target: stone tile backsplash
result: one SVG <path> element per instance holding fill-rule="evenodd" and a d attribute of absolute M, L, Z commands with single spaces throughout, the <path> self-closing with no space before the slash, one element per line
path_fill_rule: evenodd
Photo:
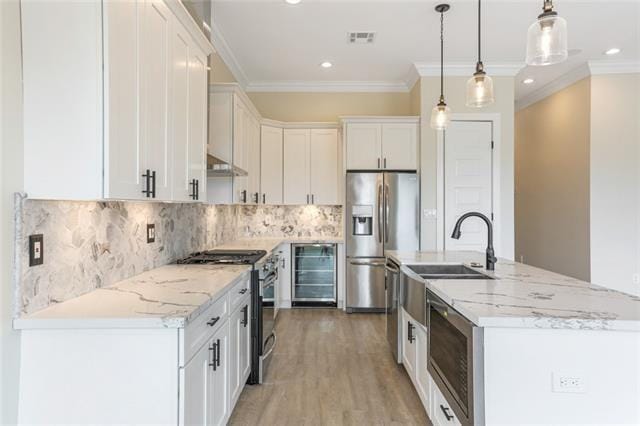
<path fill-rule="evenodd" d="M 16 276 L 18 283 L 16 290 L 16 316 L 27 314 L 68 299 L 174 261 L 195 251 L 211 248 L 237 238 L 254 237 L 277 237 L 340 236 L 342 208 L 337 206 L 254 206 L 129 202 L 91 202 L 23 200 L 17 204 L 16 216 L 17 242 Z M 44 234 L 44 265 L 28 267 L 28 236 L 32 234 Z M 156 226 L 156 241 L 150 244 L 146 243 L 146 226 L 150 222 Z"/>

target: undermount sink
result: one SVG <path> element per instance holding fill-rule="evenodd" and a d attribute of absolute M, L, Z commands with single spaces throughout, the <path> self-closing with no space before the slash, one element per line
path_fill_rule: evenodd
<path fill-rule="evenodd" d="M 408 265 L 407 267 L 422 278 L 428 280 L 455 279 L 472 279 L 493 280 L 494 278 L 472 268 L 459 264 L 432 264 L 430 265 Z"/>

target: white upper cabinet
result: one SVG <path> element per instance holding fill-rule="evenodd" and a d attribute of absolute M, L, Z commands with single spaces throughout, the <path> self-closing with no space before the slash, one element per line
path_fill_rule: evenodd
<path fill-rule="evenodd" d="M 337 129 L 284 129 L 284 170 L 283 174 L 284 184 L 284 204 L 318 204 L 331 205 L 340 204 L 339 193 L 340 148 Z"/>
<path fill-rule="evenodd" d="M 246 147 L 247 167 L 248 177 L 247 188 L 249 195 L 247 202 L 249 203 L 256 204 L 260 202 L 260 186 L 261 164 L 260 152 L 261 150 L 261 126 L 259 120 L 252 116 L 250 116 L 248 123 L 248 130 L 247 132 L 248 138 L 246 142 Z"/>
<path fill-rule="evenodd" d="M 283 130 L 280 128 L 263 125 L 261 131 L 261 160 L 260 173 L 261 197 L 260 202 L 264 204 L 283 204 Z"/>
<path fill-rule="evenodd" d="M 329 205 L 335 205 L 340 204 L 339 195 L 339 146 L 337 129 L 312 129 L 310 143 L 310 183 L 311 201 L 314 204 Z"/>
<path fill-rule="evenodd" d="M 418 170 L 418 150 L 419 118 L 389 118 L 353 120 L 346 119 L 346 170 Z"/>
<path fill-rule="evenodd" d="M 417 170 L 418 166 L 417 143 L 418 132 L 417 125 L 413 123 L 384 123 L 382 126 L 382 165 L 384 169 L 393 170 Z"/>
<path fill-rule="evenodd" d="M 348 123 L 346 129 L 347 142 L 346 144 L 347 170 L 371 170 L 380 169 L 381 165 L 382 129 L 380 124 L 374 123 Z"/>
<path fill-rule="evenodd" d="M 206 201 L 206 161 L 207 139 L 207 82 L 208 78 L 207 69 L 207 56 L 200 49 L 193 49 L 190 55 L 189 68 L 189 134 L 188 143 L 189 147 L 188 154 L 188 188 L 190 199 L 197 201 Z"/>
<path fill-rule="evenodd" d="M 192 122 L 189 106 L 188 83 L 192 70 L 183 61 L 197 55 L 206 63 L 206 56 L 213 51 L 212 46 L 193 22 L 182 4 L 175 0 L 139 0 L 126 2 L 26 2 L 22 5 L 21 22 L 22 27 L 25 148 L 25 190 L 31 198 L 82 200 L 92 199 L 183 200 L 189 161 L 203 161 L 200 170 L 204 170 L 204 156 L 189 158 L 189 134 L 197 125 L 201 135 L 206 133 L 206 121 Z M 202 97 L 207 89 L 201 85 Z"/>
<path fill-rule="evenodd" d="M 284 204 L 309 204 L 311 201 L 310 186 L 310 147 L 311 131 L 308 129 L 284 129 L 283 135 L 284 159 Z"/>
<path fill-rule="evenodd" d="M 232 92 L 209 92 L 209 123 L 210 121 L 209 130 L 208 153 L 222 161 L 228 164 L 232 164 L 233 150 L 233 98 L 234 96 Z"/>

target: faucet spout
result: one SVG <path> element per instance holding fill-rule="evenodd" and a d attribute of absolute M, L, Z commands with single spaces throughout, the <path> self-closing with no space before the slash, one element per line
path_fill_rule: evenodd
<path fill-rule="evenodd" d="M 486 253 L 486 270 L 494 270 L 497 259 L 495 256 L 493 245 L 493 228 L 492 223 L 487 216 L 478 212 L 469 212 L 464 214 L 457 220 L 452 233 L 451 238 L 458 239 L 461 237 L 461 225 L 468 217 L 477 217 L 483 220 L 487 224 L 488 235 Z"/>

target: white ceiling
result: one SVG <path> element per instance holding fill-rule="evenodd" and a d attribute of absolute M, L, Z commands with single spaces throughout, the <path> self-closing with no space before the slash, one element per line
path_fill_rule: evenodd
<path fill-rule="evenodd" d="M 414 63 L 432 66 L 439 63 L 439 17 L 433 7 L 440 2 L 428 0 L 303 0 L 299 5 L 288 5 L 282 0 L 213 0 L 213 40 L 219 52 L 238 80 L 250 90 L 291 90 L 344 88 L 349 89 L 378 87 L 382 90 L 401 90 L 412 84 L 416 75 Z M 568 21 L 569 43 L 574 55 L 565 63 L 548 67 L 530 67 L 521 70 L 516 81 L 516 99 L 521 98 L 586 62 L 594 60 L 628 64 L 640 64 L 640 0 L 555 0 L 555 9 Z M 508 69 L 519 69 L 524 63 L 526 31 L 541 9 L 542 0 L 484 0 L 483 5 L 483 59 L 487 72 L 496 74 Z M 445 14 L 445 63 L 451 65 L 468 64 L 468 75 L 472 74 L 476 56 L 476 24 L 477 2 L 473 0 L 452 0 L 450 11 Z M 376 42 L 372 45 L 351 45 L 346 42 L 348 31 L 376 31 Z M 602 52 L 613 46 L 623 49 L 621 53 L 607 58 Z M 333 69 L 323 69 L 318 65 L 325 60 L 334 62 Z M 520 82 L 525 76 L 536 79 L 535 84 L 527 86 Z"/>

